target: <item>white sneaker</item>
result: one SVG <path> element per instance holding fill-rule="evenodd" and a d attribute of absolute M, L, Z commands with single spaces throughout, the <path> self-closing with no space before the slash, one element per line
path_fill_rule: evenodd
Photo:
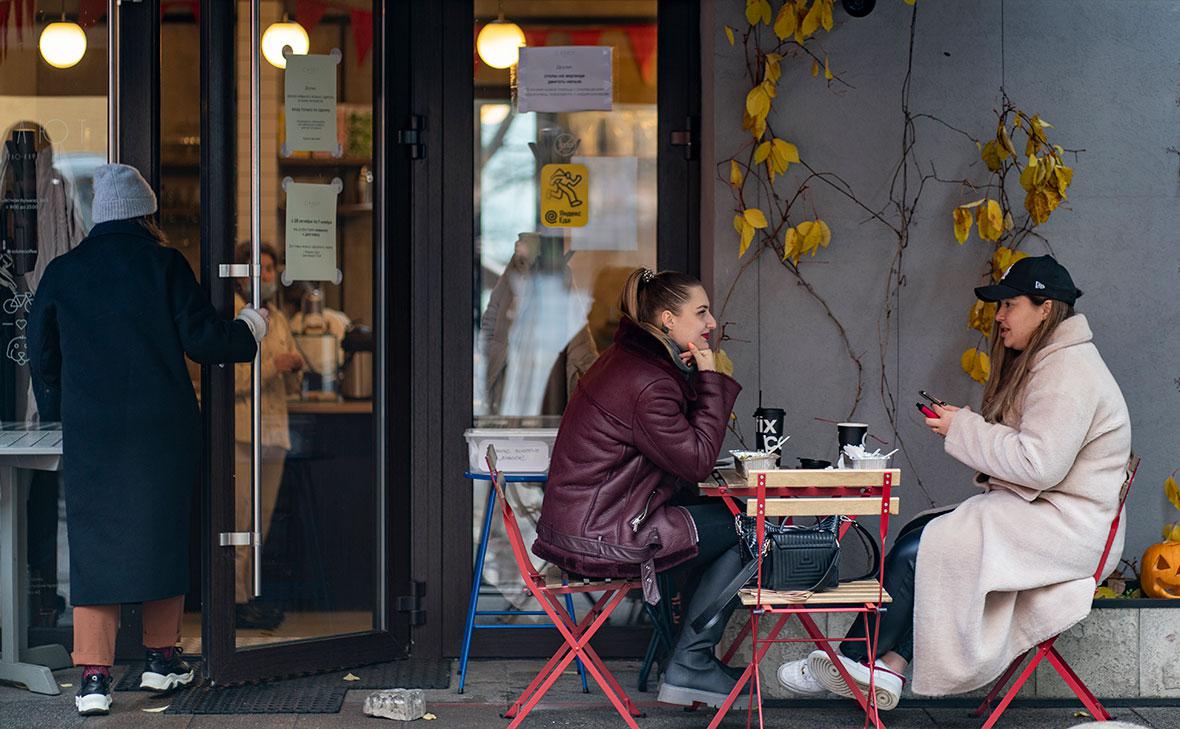
<path fill-rule="evenodd" d="M 884 711 L 895 709 L 900 701 L 904 678 L 890 669 L 878 659 L 872 676 L 877 708 Z M 827 653 L 822 650 L 815 650 L 808 657 L 809 668 L 815 680 L 829 690 L 839 695 L 852 698 L 853 694 Z M 863 693 L 868 691 L 870 680 L 870 671 L 869 667 L 837 653 L 838 658 Z"/>
<path fill-rule="evenodd" d="M 777 677 L 781 686 L 796 694 L 807 696 L 818 696 L 828 693 L 828 689 L 817 681 L 811 671 L 808 658 L 785 662 L 777 669 Z"/>

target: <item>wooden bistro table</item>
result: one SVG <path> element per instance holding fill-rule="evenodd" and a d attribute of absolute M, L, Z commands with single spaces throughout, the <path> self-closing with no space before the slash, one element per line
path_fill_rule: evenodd
<path fill-rule="evenodd" d="M 32 470 L 58 471 L 61 467 L 62 449 L 62 434 L 59 423 L 32 425 L 5 423 L 0 425 L 0 623 L 3 645 L 0 655 L 0 680 L 23 684 L 32 692 L 51 695 L 59 695 L 60 689 L 50 670 L 72 666 L 69 654 L 62 645 L 27 646 L 28 611 L 25 510 Z"/>
<path fill-rule="evenodd" d="M 881 582 L 884 568 L 884 544 L 890 517 L 899 513 L 899 500 L 891 491 L 900 485 L 901 474 L 899 469 L 868 470 L 848 469 L 822 470 L 784 469 L 749 472 L 746 477 L 733 470 L 716 471 L 712 481 L 698 484 L 702 494 L 721 498 L 735 516 L 742 513 L 755 517 L 760 544 L 766 517 L 873 516 L 880 516 L 879 541 L 881 556 L 875 578 L 842 583 L 836 588 L 821 592 L 778 592 L 756 586 L 738 591 L 742 606 L 751 616 L 721 660 L 727 664 L 742 641 L 749 637 L 752 643 L 751 659 L 739 681 L 710 723 L 710 729 L 719 725 L 749 680 L 753 680 L 760 727 L 762 723 L 759 663 L 774 642 L 809 642 L 827 653 L 870 720 L 879 729 L 884 729 L 874 702 L 866 697 L 837 658 L 832 643 L 843 639 L 824 636 L 811 614 L 853 613 L 866 621 L 866 640 L 871 655 L 878 627 L 869 624 L 870 617 L 878 617 L 880 608 L 891 601 Z M 799 620 L 808 638 L 789 639 L 777 638 L 792 615 Z M 759 633 L 759 619 L 774 618 L 764 638 Z M 843 538 L 851 524 L 843 521 L 838 535 Z"/>

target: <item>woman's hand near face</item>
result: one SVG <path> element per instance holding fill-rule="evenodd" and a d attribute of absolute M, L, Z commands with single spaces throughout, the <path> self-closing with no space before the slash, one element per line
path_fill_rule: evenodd
<path fill-rule="evenodd" d="M 690 342 L 688 346 L 689 353 L 695 361 L 697 366 L 700 371 L 707 371 L 711 372 L 716 370 L 714 355 L 711 349 L 700 349 L 695 344 Z"/>
<path fill-rule="evenodd" d="M 925 425 L 930 428 L 933 433 L 945 438 L 949 430 L 955 415 L 961 408 L 949 405 L 935 405 L 929 406 L 940 416 L 937 418 L 925 418 Z"/>

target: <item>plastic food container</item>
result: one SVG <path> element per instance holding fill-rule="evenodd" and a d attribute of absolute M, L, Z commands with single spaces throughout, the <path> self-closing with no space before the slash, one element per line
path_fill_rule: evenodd
<path fill-rule="evenodd" d="M 876 470 L 888 469 L 891 458 L 890 456 L 858 458 L 851 459 L 853 469 Z"/>
<path fill-rule="evenodd" d="M 488 474 L 485 458 L 489 443 L 495 447 L 499 469 L 507 473 L 543 473 L 548 471 L 551 452 L 557 433 L 557 428 L 473 428 L 465 431 L 469 454 L 469 471 Z"/>
<path fill-rule="evenodd" d="M 751 471 L 777 469 L 778 454 L 764 451 L 748 451 L 736 450 L 730 452 L 734 457 L 736 469 L 741 475 L 745 476 Z"/>

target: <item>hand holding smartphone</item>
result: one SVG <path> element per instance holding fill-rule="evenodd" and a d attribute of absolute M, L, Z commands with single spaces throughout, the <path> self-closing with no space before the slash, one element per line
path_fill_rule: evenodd
<path fill-rule="evenodd" d="M 938 419 L 940 416 L 928 406 L 920 402 L 915 404 L 925 417 Z M 920 396 L 928 401 L 932 404 L 940 406 L 946 406 L 945 402 L 928 394 L 924 389 L 919 391 Z"/>

